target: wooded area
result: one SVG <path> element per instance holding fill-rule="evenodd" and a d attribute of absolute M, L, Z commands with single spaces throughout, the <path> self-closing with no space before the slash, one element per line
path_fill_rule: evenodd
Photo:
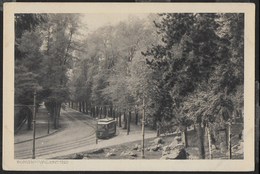
<path fill-rule="evenodd" d="M 62 103 L 74 102 L 81 103 L 82 110 L 89 111 L 95 106 L 110 106 L 123 113 L 141 109 L 145 101 L 145 115 L 154 128 L 168 124 L 177 125 L 185 136 L 188 126 L 194 126 L 200 138 L 199 144 L 200 152 L 200 158 L 205 158 L 204 139 L 204 133 L 210 138 L 215 131 L 224 128 L 229 129 L 236 117 L 243 117 L 244 93 L 244 14 L 234 13 L 215 14 L 211 13 L 167 13 L 163 14 L 150 14 L 147 18 L 141 19 L 134 16 L 129 17 L 127 21 L 122 21 L 115 25 L 107 25 L 99 28 L 93 32 L 86 34 L 88 29 L 82 26 L 81 19 L 85 15 L 75 14 L 16 14 L 15 21 L 15 104 L 31 105 L 33 101 L 33 92 L 37 90 L 37 103 L 44 102 L 49 111 L 55 128 L 59 128 L 59 119 Z M 187 138 L 184 144 L 189 145 Z"/>

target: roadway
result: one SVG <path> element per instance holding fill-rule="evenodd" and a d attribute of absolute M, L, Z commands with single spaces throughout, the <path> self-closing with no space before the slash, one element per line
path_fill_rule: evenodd
<path fill-rule="evenodd" d="M 95 136 L 95 129 L 96 121 L 86 115 L 76 111 L 68 108 L 66 111 L 62 110 L 60 117 L 60 130 L 56 133 L 42 138 L 36 139 L 35 152 L 36 158 L 40 158 L 47 155 L 53 155 L 57 153 L 68 151 L 82 147 L 85 147 L 91 144 L 95 144 L 96 139 Z M 28 159 L 32 158 L 32 141 L 23 142 L 15 145 L 14 148 L 14 153 L 15 159 Z"/>

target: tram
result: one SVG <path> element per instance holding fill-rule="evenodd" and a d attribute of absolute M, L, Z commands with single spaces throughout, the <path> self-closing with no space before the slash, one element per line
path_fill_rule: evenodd
<path fill-rule="evenodd" d="M 102 118 L 104 119 L 99 119 L 97 120 L 97 124 L 96 137 L 102 139 L 113 137 L 116 133 L 116 120 L 115 120 L 112 118 Z"/>

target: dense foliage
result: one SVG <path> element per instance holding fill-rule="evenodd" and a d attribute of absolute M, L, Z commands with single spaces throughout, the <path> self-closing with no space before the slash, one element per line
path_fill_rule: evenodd
<path fill-rule="evenodd" d="M 72 66 L 74 47 L 76 47 L 76 41 L 73 36 L 77 35 L 79 15 L 59 14 L 17 14 L 15 19 L 16 33 L 16 45 L 15 68 L 15 104 L 33 104 L 33 94 L 35 90 L 37 93 L 37 103 L 44 101 L 53 119 L 54 127 L 58 128 L 58 119 L 62 102 L 66 101 L 69 97 L 69 91 L 66 85 L 68 80 L 67 73 L 68 69 Z"/>
<path fill-rule="evenodd" d="M 171 104 L 170 118 L 173 117 L 178 119 L 181 125 L 188 126 L 193 122 L 197 123 L 199 128 L 200 146 L 201 158 L 205 158 L 205 154 L 203 145 L 204 129 L 209 122 L 222 122 L 223 124 L 232 118 L 232 114 L 235 108 L 238 110 L 242 109 L 243 101 L 242 92 L 243 88 L 243 31 L 244 25 L 243 14 L 161 14 L 162 21 L 156 25 L 162 37 L 163 43 L 155 46 L 143 54 L 152 56 L 152 59 L 148 60 L 148 64 L 154 69 L 159 70 L 163 70 L 162 78 L 163 88 L 166 88 L 170 96 L 171 100 L 166 102 Z"/>
<path fill-rule="evenodd" d="M 224 126 L 237 114 L 243 113 L 244 55 L 244 15 L 232 13 L 220 14 L 212 13 L 166 13 L 164 14 L 152 14 L 144 19 L 129 17 L 128 21 L 123 21 L 115 25 L 104 26 L 86 35 L 79 35 L 79 30 L 86 31 L 79 23 L 80 19 L 78 15 L 66 14 L 20 14 L 16 16 L 16 35 L 15 98 L 16 103 L 28 104 L 32 102 L 32 91 L 38 89 L 38 101 L 44 101 L 54 120 L 54 126 L 56 127 L 62 103 L 67 101 L 82 102 L 87 111 L 93 106 L 113 106 L 119 111 L 126 111 L 141 110 L 143 101 L 145 101 L 146 118 L 151 121 L 153 127 L 167 123 L 178 127 L 185 135 L 189 126 L 193 125 L 197 128 L 200 139 L 200 157 L 205 159 L 204 138 L 205 127 L 212 131 L 218 125 Z"/>

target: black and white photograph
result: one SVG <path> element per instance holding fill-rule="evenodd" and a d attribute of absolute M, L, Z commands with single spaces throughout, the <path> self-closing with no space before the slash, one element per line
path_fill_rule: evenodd
<path fill-rule="evenodd" d="M 123 161 L 127 163 L 137 161 L 142 171 L 142 163 L 157 161 L 157 164 L 183 162 L 190 161 L 190 164 L 219 161 L 232 162 L 250 160 L 251 149 L 247 153 L 245 148 L 253 147 L 253 122 L 254 116 L 249 101 L 253 88 L 248 83 L 252 74 L 248 62 L 255 59 L 247 55 L 255 48 L 246 49 L 253 36 L 248 35 L 247 10 L 222 11 L 216 10 L 187 11 L 175 10 L 149 11 L 143 6 L 145 12 L 130 7 L 125 12 L 126 6 L 119 4 L 110 7 L 110 12 L 89 11 L 80 9 L 72 12 L 57 10 L 57 12 L 40 11 L 14 12 L 12 17 L 13 41 L 6 45 L 13 49 L 13 57 L 4 58 L 12 69 L 8 69 L 5 78 L 13 84 L 4 90 L 10 91 L 8 98 L 12 115 L 8 115 L 8 134 L 4 136 L 11 136 L 11 152 L 2 150 L 10 158 L 17 161 L 15 165 L 26 165 L 26 161 L 32 165 L 37 161 L 49 161 L 78 162 L 82 165 L 89 165 L 91 161 L 100 160 L 100 164 L 110 162 Z M 80 6 L 89 6 L 84 3 Z M 161 170 L 158 165 L 156 170 Z"/>

